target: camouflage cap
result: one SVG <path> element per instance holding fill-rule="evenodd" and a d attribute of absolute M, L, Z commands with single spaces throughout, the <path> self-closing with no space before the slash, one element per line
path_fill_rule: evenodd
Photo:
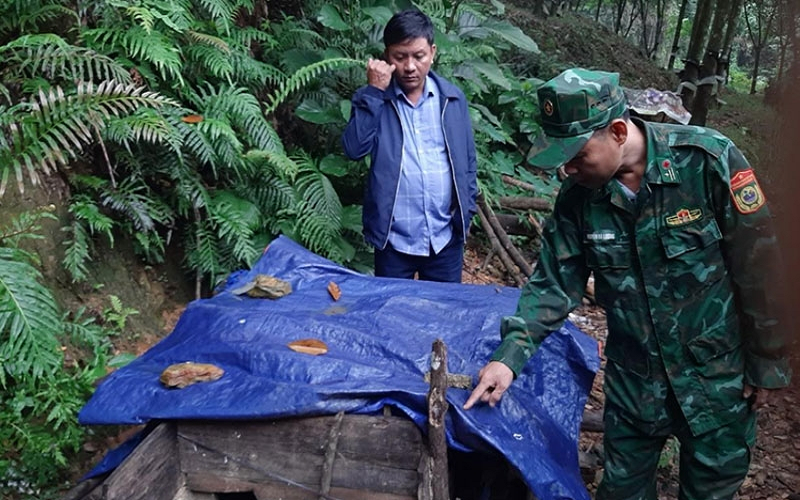
<path fill-rule="evenodd" d="M 607 72 L 574 68 L 565 71 L 542 85 L 538 90 L 538 96 L 544 134 L 535 139 L 528 156 L 528 161 L 533 165 L 543 169 L 557 168 L 570 160 L 582 149 L 595 130 L 605 127 L 611 120 L 623 116 L 627 106 L 624 93 L 619 84 L 619 74 Z"/>

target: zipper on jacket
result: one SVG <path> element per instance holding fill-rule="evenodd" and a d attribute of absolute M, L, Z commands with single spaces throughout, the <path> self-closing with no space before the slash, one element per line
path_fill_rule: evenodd
<path fill-rule="evenodd" d="M 449 99 L 445 99 L 442 109 L 441 118 L 441 124 L 444 140 L 451 169 L 451 175 L 453 182 L 453 189 L 456 195 L 458 205 L 459 217 L 459 223 L 461 227 L 462 237 L 463 243 L 466 243 L 467 235 L 464 226 L 464 214 L 457 183 L 455 175 L 455 166 L 453 162 L 447 137 L 447 132 L 445 126 L 444 117 L 447 106 L 449 102 Z"/>
<path fill-rule="evenodd" d="M 394 101 L 390 101 L 391 104 L 397 116 L 401 129 L 401 148 L 400 167 L 398 177 L 396 180 L 396 187 L 392 209 L 390 213 L 389 225 L 387 229 L 387 235 L 382 245 L 381 250 L 385 249 L 389 240 L 391 232 L 391 226 L 393 222 L 395 207 L 396 209 L 396 203 L 399 190 L 400 178 L 402 174 L 404 151 L 404 143 L 403 122 L 398 108 Z"/>

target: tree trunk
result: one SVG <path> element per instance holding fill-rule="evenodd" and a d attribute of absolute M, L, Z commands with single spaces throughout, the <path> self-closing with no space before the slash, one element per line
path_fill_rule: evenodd
<path fill-rule="evenodd" d="M 683 19 L 685 17 L 688 3 L 688 0 L 682 0 L 679 11 L 674 38 L 673 39 L 672 47 L 667 69 L 671 71 L 674 67 L 675 58 L 679 49 L 679 43 L 682 29 Z"/>
<path fill-rule="evenodd" d="M 622 27 L 622 19 L 626 5 L 626 0 L 615 0 L 616 12 L 615 11 L 614 33 L 619 34 Z"/>
<path fill-rule="evenodd" d="M 657 59 L 660 48 L 661 47 L 664 35 L 664 28 L 666 16 L 667 0 L 658 0 L 656 6 L 656 22 L 654 30 L 654 40 L 650 59 L 654 61 Z"/>
<path fill-rule="evenodd" d="M 691 37 L 685 62 L 685 68 L 681 75 L 681 95 L 684 106 L 687 110 L 692 110 L 695 96 L 697 80 L 700 72 L 700 62 L 705 41 L 705 33 L 709 31 L 710 26 L 715 5 L 717 0 L 698 0 L 698 4 Z"/>
<path fill-rule="evenodd" d="M 758 76 L 760 69 L 760 60 L 762 49 L 761 47 L 754 47 L 754 63 L 751 80 L 750 94 L 752 95 L 756 93 L 756 89 Z"/>
<path fill-rule="evenodd" d="M 634 2 L 631 2 L 631 8 L 628 21 L 628 25 L 623 35 L 624 39 L 628 37 L 633 26 L 640 13 L 638 7 L 637 9 L 638 4 Z"/>
<path fill-rule="evenodd" d="M 744 8 L 748 34 L 753 45 L 754 57 L 754 65 L 752 74 L 750 94 L 754 94 L 756 91 L 757 81 L 760 69 L 760 64 L 761 54 L 772 33 L 773 23 L 777 10 L 775 4 L 770 0 L 746 0 Z M 755 30 L 751 22 L 748 6 L 752 3 L 754 4 L 756 20 Z"/>
<path fill-rule="evenodd" d="M 598 0 L 597 3 L 596 11 L 595 12 L 595 22 L 599 22 L 599 17 L 601 9 L 602 4 L 602 0 Z"/>
<path fill-rule="evenodd" d="M 545 16 L 544 9 L 544 0 L 534 0 L 533 2 L 532 11 L 535 16 L 539 17 L 543 17 Z"/>
<path fill-rule="evenodd" d="M 737 31 L 739 24 L 740 16 L 743 4 L 743 0 L 732 0 L 731 6 L 729 13 L 725 37 L 721 51 L 721 58 L 717 73 L 726 84 L 727 82 L 728 72 L 730 64 L 730 57 L 733 39 Z"/>
<path fill-rule="evenodd" d="M 706 122 L 710 104 L 715 94 L 718 90 L 717 71 L 717 66 L 721 49 L 724 41 L 725 28 L 729 18 L 729 12 L 732 0 L 717 0 L 717 5 L 705 55 L 700 70 L 700 78 L 694 100 L 690 124 L 704 126 Z"/>

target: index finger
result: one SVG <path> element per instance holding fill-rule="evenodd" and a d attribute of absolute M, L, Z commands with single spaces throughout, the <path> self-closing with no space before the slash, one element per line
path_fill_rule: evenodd
<path fill-rule="evenodd" d="M 463 406 L 463 409 L 468 410 L 472 407 L 477 400 L 487 391 L 491 384 L 487 381 L 481 380 L 475 388 L 466 402 Z"/>

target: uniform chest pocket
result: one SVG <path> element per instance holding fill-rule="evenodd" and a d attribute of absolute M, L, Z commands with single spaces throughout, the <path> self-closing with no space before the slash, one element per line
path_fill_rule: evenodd
<path fill-rule="evenodd" d="M 586 262 L 588 267 L 594 270 L 612 270 L 617 269 L 621 270 L 630 268 L 631 264 L 631 254 L 629 245 L 614 243 L 585 242 L 586 246 Z"/>
<path fill-rule="evenodd" d="M 723 278 L 725 274 L 725 266 L 720 247 L 722 235 L 716 221 L 712 218 L 708 218 L 686 225 L 665 230 L 660 237 L 667 263 L 667 271 L 670 285 L 677 296 L 687 297 L 691 295 L 693 290 L 709 286 Z"/>

